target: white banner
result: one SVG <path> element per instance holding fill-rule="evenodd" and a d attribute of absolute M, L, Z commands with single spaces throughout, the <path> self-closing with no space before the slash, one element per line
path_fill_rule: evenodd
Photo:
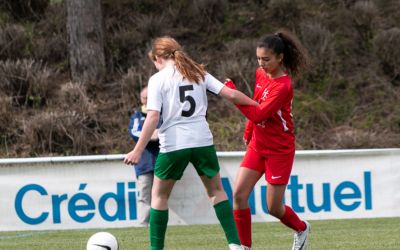
<path fill-rule="evenodd" d="M 0 231 L 121 227 L 135 226 L 137 218 L 137 197 L 136 180 L 133 168 L 122 164 L 123 155 L 64 157 L 14 159 L 0 159 Z M 378 149 L 374 150 L 301 151 L 297 152 L 294 166 L 285 197 L 285 203 L 292 207 L 302 218 L 310 220 L 352 218 L 389 217 L 400 216 L 400 149 Z M 209 201 L 199 178 L 190 164 L 183 177 L 175 186 L 169 202 L 169 224 L 201 224 L 218 223 L 212 206 Z M 223 152 L 217 154 L 220 159 L 222 183 L 231 201 L 235 176 L 244 153 L 240 152 Z M 267 212 L 265 199 L 266 183 L 263 176 L 255 187 L 249 201 L 254 221 L 259 222 L 276 220 Z"/>

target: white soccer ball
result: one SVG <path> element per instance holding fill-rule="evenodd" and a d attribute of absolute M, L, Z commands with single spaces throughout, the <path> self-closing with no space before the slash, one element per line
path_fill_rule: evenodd
<path fill-rule="evenodd" d="M 118 242 L 115 236 L 107 232 L 98 232 L 96 233 L 90 237 L 87 243 L 87 250 L 118 250 Z"/>

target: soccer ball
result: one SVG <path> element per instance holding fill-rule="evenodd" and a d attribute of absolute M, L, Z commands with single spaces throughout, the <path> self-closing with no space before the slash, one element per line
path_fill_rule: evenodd
<path fill-rule="evenodd" d="M 107 232 L 98 232 L 96 233 L 90 237 L 87 243 L 87 250 L 106 250 L 104 249 L 113 250 L 118 250 L 118 242 L 115 236 Z"/>

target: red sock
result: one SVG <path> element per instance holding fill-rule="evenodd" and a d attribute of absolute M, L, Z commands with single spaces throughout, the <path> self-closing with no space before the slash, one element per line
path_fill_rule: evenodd
<path fill-rule="evenodd" d="M 306 224 L 302 221 L 299 218 L 295 212 L 289 207 L 285 205 L 285 212 L 282 218 L 280 219 L 281 223 L 298 232 L 303 231 L 306 229 Z"/>
<path fill-rule="evenodd" d="M 252 243 L 251 234 L 251 215 L 250 208 L 245 208 L 247 209 L 236 210 L 232 211 L 234 212 L 234 217 L 240 240 L 242 245 L 249 247 L 251 247 Z"/>

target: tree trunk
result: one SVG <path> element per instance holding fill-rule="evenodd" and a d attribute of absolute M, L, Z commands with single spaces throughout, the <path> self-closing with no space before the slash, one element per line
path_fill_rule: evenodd
<path fill-rule="evenodd" d="M 69 58 L 71 77 L 74 82 L 94 83 L 102 80 L 105 74 L 104 38 L 103 31 L 103 23 L 101 7 L 101 0 L 66 0 L 65 2 L 67 10 L 67 30 L 68 36 Z"/>

